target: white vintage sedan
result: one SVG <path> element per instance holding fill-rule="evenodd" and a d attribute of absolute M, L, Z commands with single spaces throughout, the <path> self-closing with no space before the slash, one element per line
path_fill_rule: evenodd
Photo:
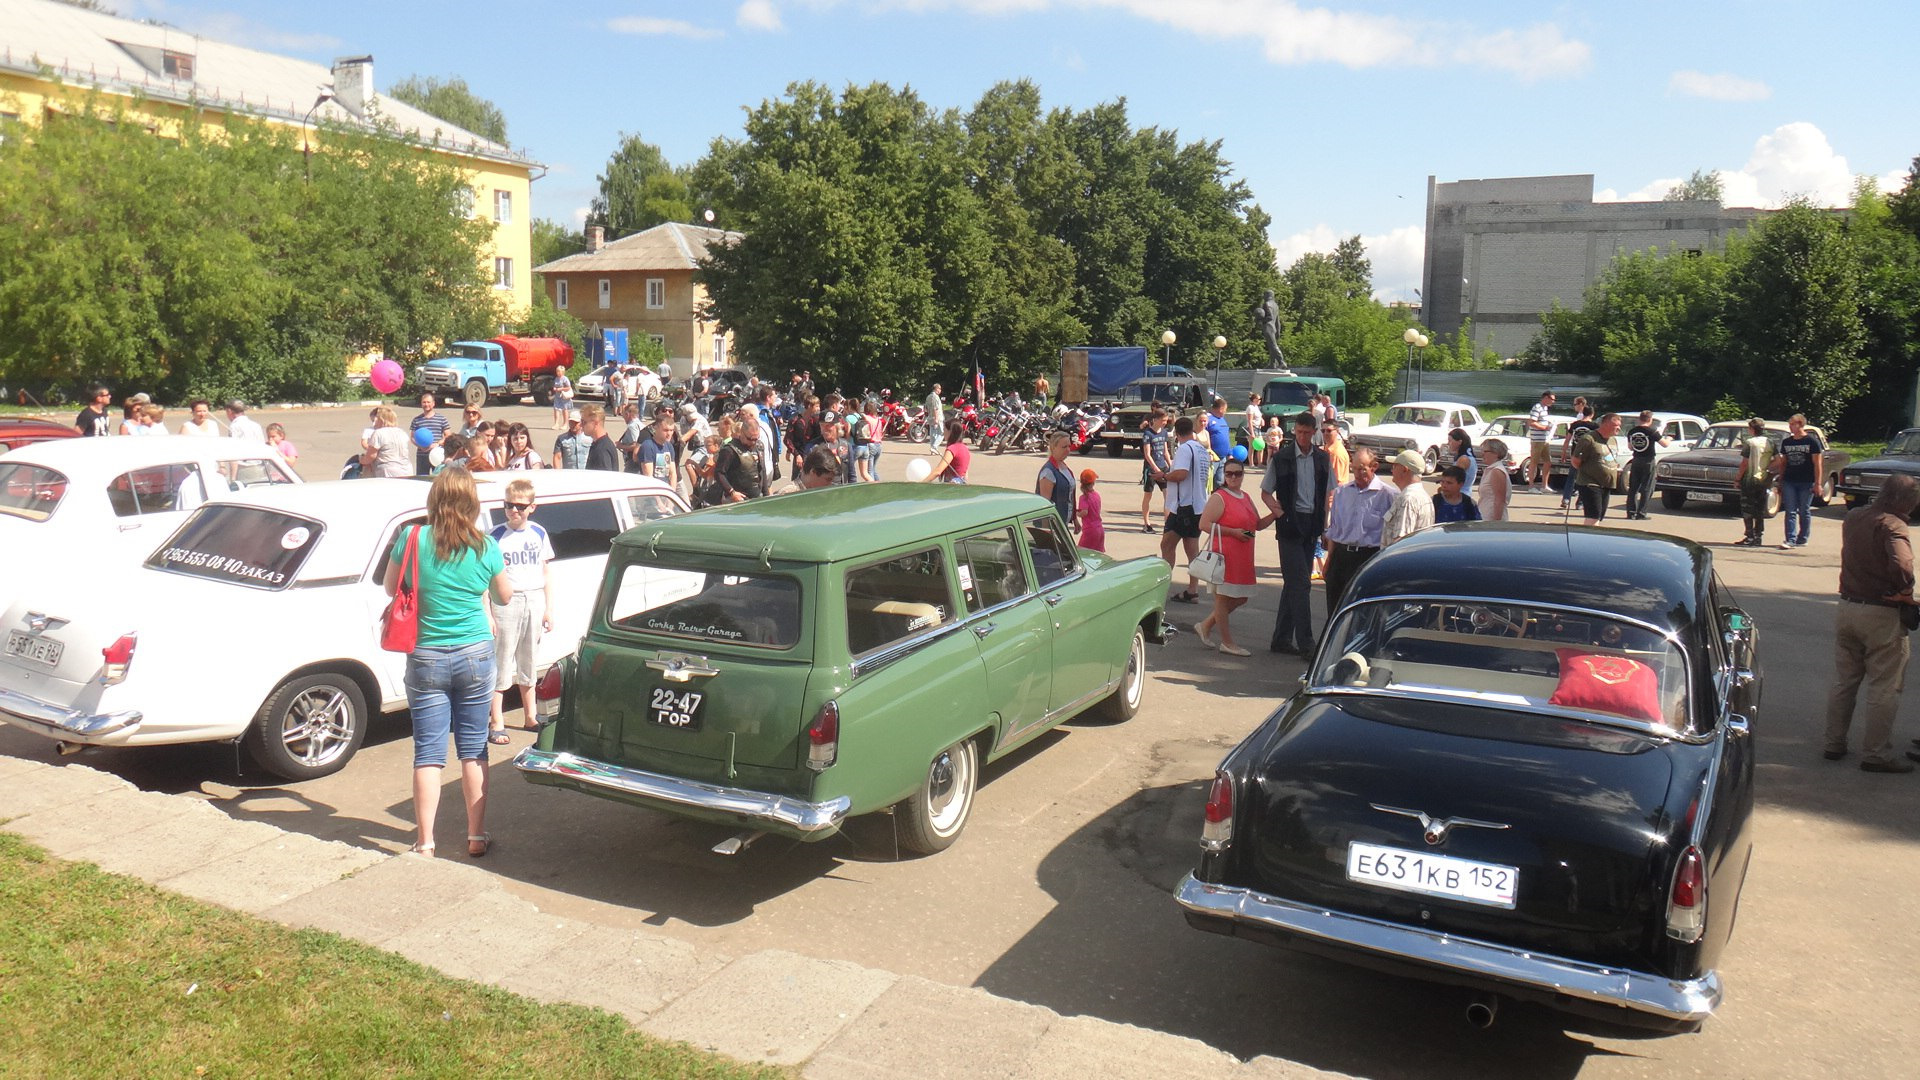
<path fill-rule="evenodd" d="M 342 768 L 364 741 L 372 716 L 405 707 L 404 655 L 379 648 L 379 620 L 387 600 L 379 575 L 401 529 L 424 521 L 428 484 L 416 479 L 365 479 L 250 489 L 199 508 L 142 563 L 120 572 L 87 573 L 28 585 L 0 618 L 6 641 L 0 656 L 0 720 L 58 741 L 64 749 L 238 740 L 267 771 L 293 781 L 322 776 Z M 687 506 L 671 488 L 648 477 L 586 471 L 478 473 L 482 505 L 492 524 L 501 521 L 504 488 L 511 478 L 526 477 L 536 485 L 535 520 L 547 529 L 555 550 L 553 630 L 545 635 L 536 662 L 543 668 L 572 650 L 587 626 L 613 537 L 635 524 L 683 512 Z"/>

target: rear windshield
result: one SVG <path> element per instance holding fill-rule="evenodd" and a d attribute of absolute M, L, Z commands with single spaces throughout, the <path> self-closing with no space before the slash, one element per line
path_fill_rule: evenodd
<path fill-rule="evenodd" d="M 788 649 L 799 639 L 801 589 L 794 579 L 773 575 L 726 573 L 691 569 L 639 561 L 621 567 L 607 620 L 616 629 L 695 640 Z"/>
<path fill-rule="evenodd" d="M 38 522 L 49 519 L 61 503 L 68 486 L 68 478 L 55 470 L 25 463 L 7 463 L 0 460 L 0 515 Z"/>
<path fill-rule="evenodd" d="M 1329 636 L 1332 641 L 1310 681 L 1315 686 L 1443 696 L 1470 702 L 1528 709 L 1564 709 L 1605 719 L 1622 719 L 1675 730 L 1686 728 L 1686 672 L 1684 654 L 1660 633 L 1597 615 L 1510 604 L 1493 604 L 1436 598 L 1382 601 L 1358 605 L 1342 615 Z"/>
<path fill-rule="evenodd" d="M 1291 405 L 1305 407 L 1321 392 L 1317 385 L 1300 382 L 1273 381 L 1266 385 L 1263 398 L 1263 405 Z"/>
<path fill-rule="evenodd" d="M 1395 407 L 1388 410 L 1382 421 L 1383 424 L 1401 424 L 1438 427 L 1442 425 L 1446 415 L 1444 411 L 1439 409 L 1408 407 Z"/>
<path fill-rule="evenodd" d="M 247 506 L 217 504 L 203 507 L 186 521 L 144 564 L 149 568 L 267 590 L 281 590 L 291 584 L 317 544 L 325 528 L 320 522 L 271 509 Z"/>

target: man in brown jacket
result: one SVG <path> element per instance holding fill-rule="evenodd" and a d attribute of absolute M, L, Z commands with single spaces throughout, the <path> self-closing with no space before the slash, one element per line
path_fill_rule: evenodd
<path fill-rule="evenodd" d="M 1865 681 L 1866 701 L 1861 770 L 1879 773 L 1909 773 L 1916 767 L 1894 753 L 1892 732 L 1911 648 L 1901 617 L 1903 605 L 1914 604 L 1914 567 L 1907 522 L 1920 502 L 1920 486 L 1908 475 L 1894 474 L 1885 481 L 1871 505 L 1850 512 L 1842 525 L 1841 564 L 1834 636 L 1836 671 L 1828 705 L 1824 757 L 1836 761 L 1847 754 L 1848 731 L 1858 692 Z M 1908 750 L 1907 757 L 1920 760 L 1920 751 Z"/>

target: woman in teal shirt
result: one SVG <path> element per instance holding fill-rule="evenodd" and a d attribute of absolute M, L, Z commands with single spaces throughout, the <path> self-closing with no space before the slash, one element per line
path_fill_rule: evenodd
<path fill-rule="evenodd" d="M 431 857 L 447 744 L 451 734 L 461 766 L 462 789 L 467 811 L 469 856 L 485 856 L 492 842 L 485 828 L 488 726 L 495 679 L 494 636 L 486 595 L 505 605 L 513 594 L 498 545 L 477 526 L 480 506 L 472 475 L 464 469 L 446 469 L 434 478 L 427 500 L 427 526 L 404 529 L 390 552 L 383 580 L 389 597 L 396 593 L 403 579 L 400 568 L 409 540 L 414 544 L 418 583 L 418 638 L 407 662 L 405 681 L 415 746 L 412 794 L 418 832 L 413 851 Z"/>

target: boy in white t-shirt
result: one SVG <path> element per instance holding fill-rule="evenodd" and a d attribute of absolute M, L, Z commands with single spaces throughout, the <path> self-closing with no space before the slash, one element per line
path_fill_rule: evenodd
<path fill-rule="evenodd" d="M 533 483 L 518 478 L 507 485 L 505 500 L 506 522 L 492 529 L 490 535 L 500 548 L 514 595 L 506 604 L 494 604 L 496 683 L 490 725 L 489 741 L 497 745 L 507 743 L 501 697 L 511 685 L 519 688 L 524 715 L 523 729 L 538 730 L 534 693 L 536 647 L 543 631 L 551 630 L 551 562 L 555 554 L 546 529 L 531 520 L 535 499 Z"/>

